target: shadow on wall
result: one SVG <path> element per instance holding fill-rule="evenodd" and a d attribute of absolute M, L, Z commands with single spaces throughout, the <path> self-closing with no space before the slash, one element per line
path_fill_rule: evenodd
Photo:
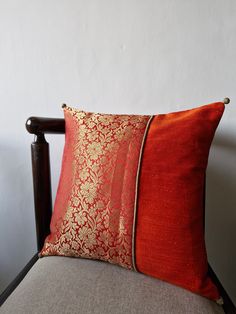
<path fill-rule="evenodd" d="M 225 135 L 216 135 L 210 154 L 207 175 L 206 221 L 206 240 L 208 252 L 208 256 L 210 263 L 220 279 L 226 290 L 229 294 L 235 304 L 236 304 L 236 267 L 235 263 L 236 257 L 236 175 L 236 139 Z"/>
<path fill-rule="evenodd" d="M 30 155 L 28 150 L 22 145 L 22 147 L 10 146 L 9 144 L 0 142 L 0 162 L 1 166 L 0 177 L 0 247 L 1 251 L 0 256 L 0 294 L 25 265 L 32 256 L 35 251 L 35 233 L 32 191 L 32 184 L 30 164 Z"/>

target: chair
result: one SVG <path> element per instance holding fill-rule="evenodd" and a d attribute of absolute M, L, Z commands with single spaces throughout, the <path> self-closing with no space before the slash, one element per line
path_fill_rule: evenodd
<path fill-rule="evenodd" d="M 236 313 L 235 307 L 209 265 L 209 272 L 219 288 L 224 299 L 223 308 L 212 301 L 167 283 L 136 272 L 128 271 L 118 266 L 99 261 L 76 258 L 54 256 L 39 258 L 37 252 L 21 272 L 2 294 L 0 298 L 0 313 L 16 313 L 20 314 L 31 313 L 99 313 L 103 314 L 112 313 L 116 314 L 125 313 L 141 314 L 150 313 L 197 313 L 201 314 L 208 313 Z M 33 175 L 35 210 L 37 244 L 38 252 L 42 248 L 45 237 L 49 234 L 52 209 L 49 149 L 49 145 L 43 136 L 47 133 L 61 134 L 65 133 L 65 119 L 30 117 L 25 124 L 28 132 L 35 135 L 35 139 L 31 146 Z"/>

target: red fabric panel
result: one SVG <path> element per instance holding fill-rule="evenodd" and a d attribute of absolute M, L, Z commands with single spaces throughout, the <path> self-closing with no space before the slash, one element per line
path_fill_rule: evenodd
<path fill-rule="evenodd" d="M 133 269 L 132 258 L 132 241 L 134 206 L 136 189 L 136 179 L 140 150 L 145 130 L 150 117 L 142 115 L 115 115 L 91 113 L 67 107 L 64 109 L 66 126 L 66 138 L 60 180 L 51 222 L 51 234 L 46 238 L 44 246 L 41 252 L 41 256 L 51 255 L 74 256 L 104 260 L 113 263 L 118 264 L 129 269 Z"/>
<path fill-rule="evenodd" d="M 207 274 L 208 268 L 204 237 L 204 208 L 203 204 L 204 188 L 204 180 L 210 146 L 217 126 L 224 110 L 224 103 L 215 103 L 194 109 L 170 114 L 163 114 L 155 116 L 151 123 L 144 148 L 140 176 L 136 231 L 136 266 L 139 271 L 158 278 L 183 287 L 207 297 L 215 300 L 219 298 L 219 293 Z"/>

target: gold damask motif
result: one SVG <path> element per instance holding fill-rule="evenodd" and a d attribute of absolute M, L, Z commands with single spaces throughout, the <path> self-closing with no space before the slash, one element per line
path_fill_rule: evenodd
<path fill-rule="evenodd" d="M 54 216 L 51 223 L 51 234 L 47 237 L 41 255 L 53 255 L 76 256 L 98 259 L 118 264 L 129 269 L 133 268 L 132 263 L 132 230 L 133 226 L 136 186 L 136 179 L 142 143 L 147 124 L 150 116 L 94 114 L 66 107 L 64 111 L 68 134 L 65 146 L 62 170 L 64 169 L 66 160 L 72 160 L 71 169 L 67 166 L 67 170 L 62 173 L 59 186 L 62 190 L 64 182 L 71 182 L 71 190 L 63 195 L 58 195 L 54 207 Z M 61 205 L 62 198 L 66 205 L 62 209 L 58 209 Z"/>

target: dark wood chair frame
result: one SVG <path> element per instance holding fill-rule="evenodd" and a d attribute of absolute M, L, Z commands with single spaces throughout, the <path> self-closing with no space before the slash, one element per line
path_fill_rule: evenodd
<path fill-rule="evenodd" d="M 26 120 L 26 127 L 27 131 L 35 136 L 34 141 L 31 145 L 32 168 L 33 178 L 35 213 L 37 244 L 38 252 L 41 250 L 46 236 L 50 233 L 50 221 L 52 213 L 51 179 L 50 169 L 49 145 L 45 138 L 45 134 L 65 134 L 65 120 L 61 118 L 53 118 L 31 117 Z M 36 253 L 25 267 L 3 292 L 0 296 L 0 305 L 2 304 L 22 280 L 37 260 L 39 255 Z M 223 307 L 226 314 L 236 314 L 236 309 L 228 295 L 209 264 L 209 272 L 212 278 L 218 287 L 224 300 L 224 304 Z"/>

